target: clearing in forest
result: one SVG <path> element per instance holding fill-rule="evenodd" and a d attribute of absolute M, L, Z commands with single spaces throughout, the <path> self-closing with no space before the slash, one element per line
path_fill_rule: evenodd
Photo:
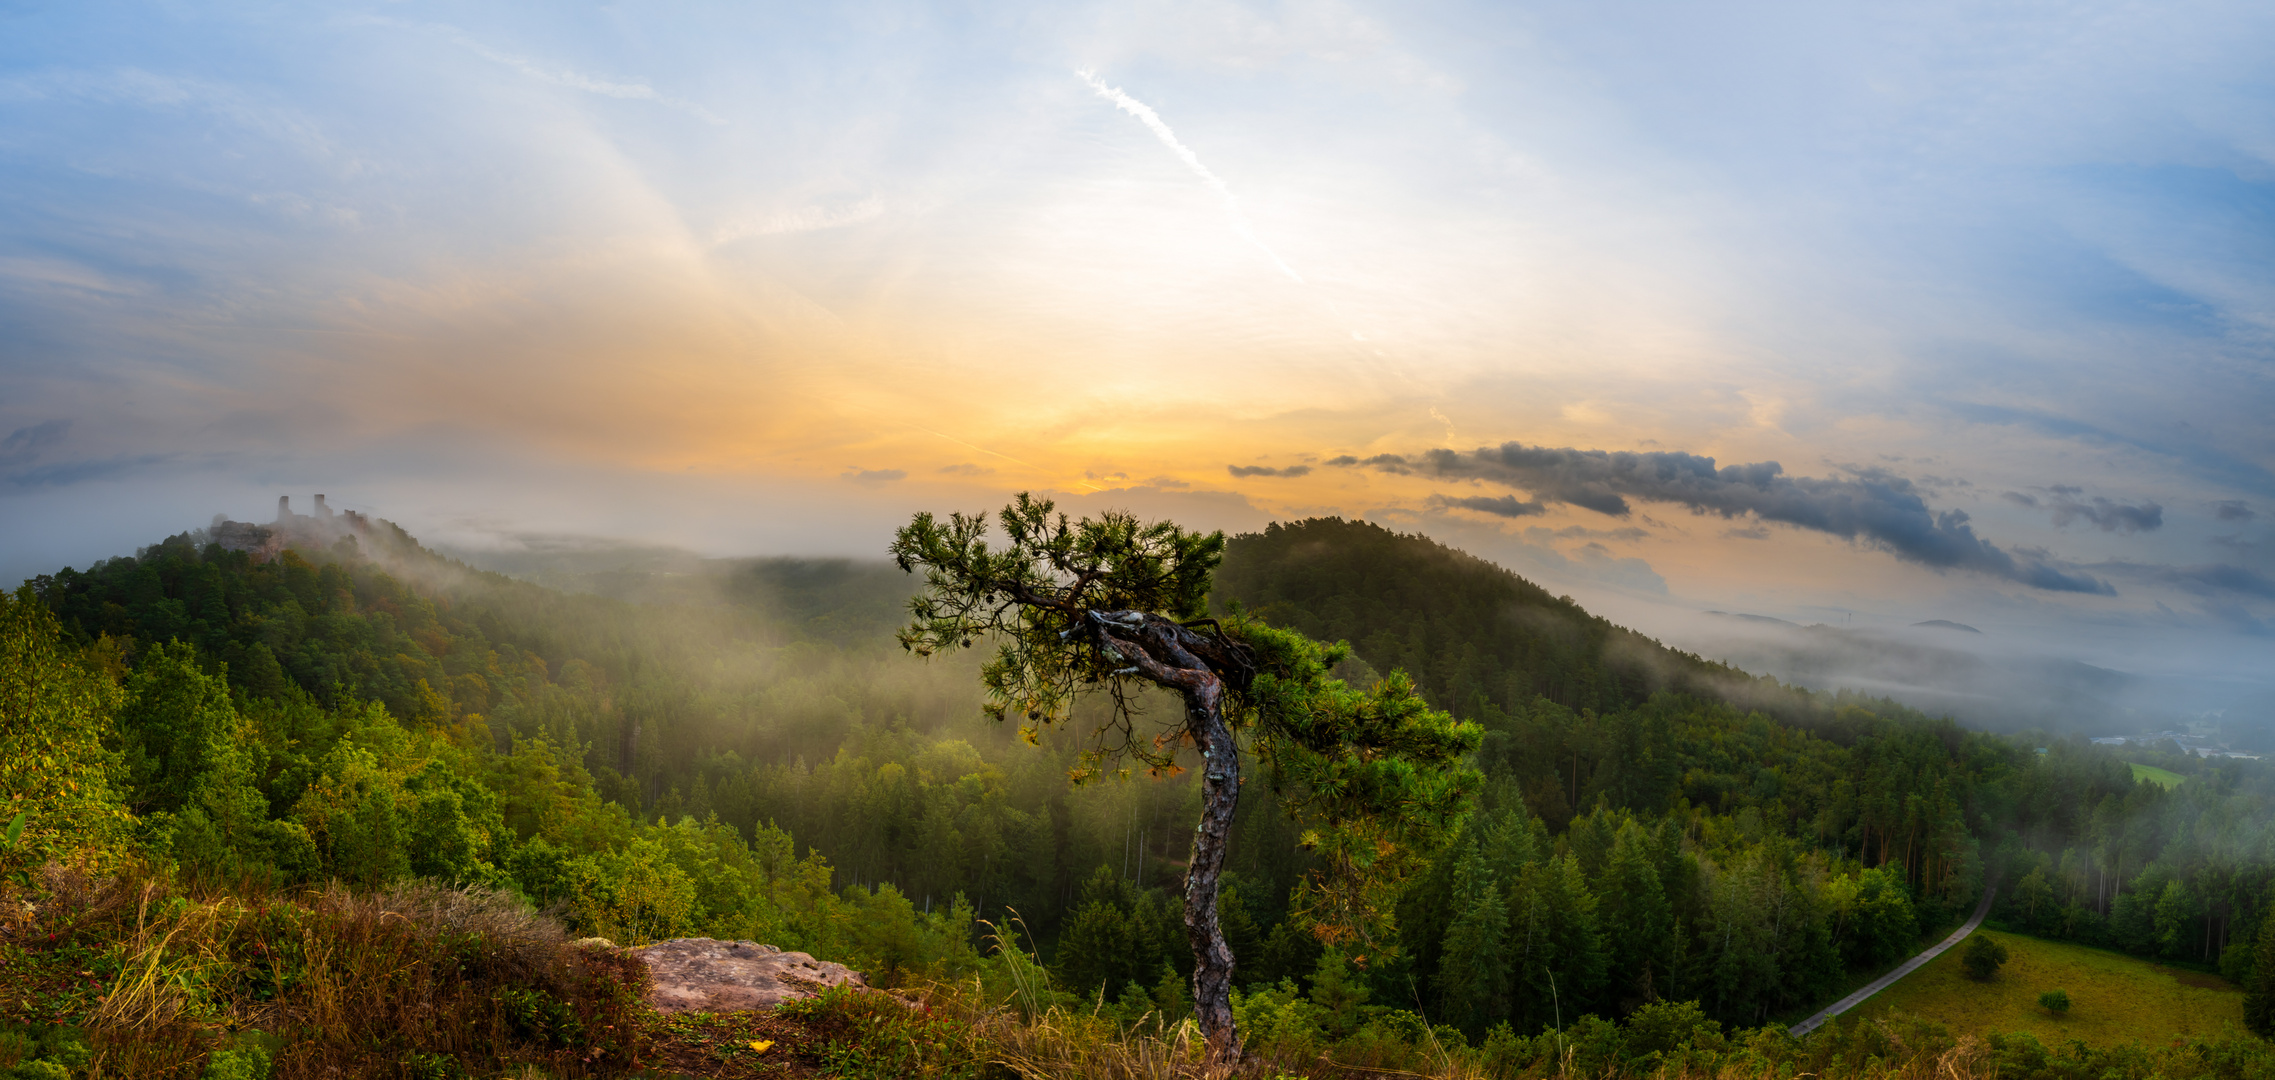
<path fill-rule="evenodd" d="M 2135 782 L 2146 780 L 2156 783 L 2169 790 L 2185 782 L 2185 777 L 2165 769 L 2142 764 L 2129 762 Z"/>
<path fill-rule="evenodd" d="M 2008 948 L 2008 960 L 1988 983 L 1968 979 L 1961 964 L 1962 947 L 1952 949 L 1855 1009 L 1857 1013 L 1879 1016 L 1893 1009 L 1942 1023 L 1954 1034 L 2026 1031 L 2051 1047 L 2076 1039 L 2101 1048 L 2139 1040 L 2157 1045 L 2175 1038 L 2219 1035 L 2225 1026 L 2241 1033 L 2243 992 L 2215 974 L 2174 969 L 2115 952 L 2000 932 L 1981 931 Z M 2041 992 L 2064 989 L 2073 1004 L 2060 1017 L 2039 1006 Z"/>

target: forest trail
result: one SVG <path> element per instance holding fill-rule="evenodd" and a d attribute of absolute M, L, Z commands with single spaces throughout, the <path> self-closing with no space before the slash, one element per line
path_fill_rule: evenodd
<path fill-rule="evenodd" d="M 1832 1018 L 1852 1008 L 1916 970 L 1963 940 L 1977 929 L 1987 915 L 1995 896 L 1995 886 L 1985 890 L 1976 910 L 1968 921 L 1946 938 L 1908 960 L 1894 970 L 1790 1028 L 1790 1034 L 1798 1038 L 1811 1032 Z"/>

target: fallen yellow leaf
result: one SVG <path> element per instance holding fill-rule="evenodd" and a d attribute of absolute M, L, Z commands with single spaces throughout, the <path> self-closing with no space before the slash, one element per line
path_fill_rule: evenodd
<path fill-rule="evenodd" d="M 765 1053 L 773 1044 L 773 1040 L 754 1040 L 748 1044 L 752 1050 L 759 1053 Z"/>

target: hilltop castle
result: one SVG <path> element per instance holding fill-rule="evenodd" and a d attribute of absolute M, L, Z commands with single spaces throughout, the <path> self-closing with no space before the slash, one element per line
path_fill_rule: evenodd
<path fill-rule="evenodd" d="M 225 549 L 250 552 L 260 561 L 272 558 L 285 547 L 317 548 L 330 546 L 342 538 L 368 534 L 371 529 L 369 517 L 354 511 L 335 512 L 326 502 L 326 494 L 314 494 L 314 514 L 301 516 L 291 509 L 291 495 L 280 495 L 276 520 L 268 525 L 236 521 L 217 514 L 207 532 L 212 541 Z"/>

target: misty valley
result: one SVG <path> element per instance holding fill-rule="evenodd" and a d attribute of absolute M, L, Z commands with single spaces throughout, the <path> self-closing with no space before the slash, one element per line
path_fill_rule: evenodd
<path fill-rule="evenodd" d="M 38 576 L 0 607 L 0 809 L 8 818 L 0 996 L 18 1075 L 314 1075 L 327 1067 L 371 1075 L 769 1075 L 1131 1075 L 1139 1058 L 1325 1076 L 1345 1067 L 1484 1076 L 1931 1069 L 1962 1053 L 2026 1075 L 2260 1075 L 2275 1011 L 2275 777 L 2262 761 L 2033 729 L 1996 731 L 1856 692 L 1818 693 L 1665 647 L 1463 551 L 1359 521 L 1304 519 L 1225 539 L 1183 534 L 1165 633 L 1249 657 L 1227 700 L 1247 703 L 1207 932 L 1228 951 L 1223 1019 L 1208 1023 L 1191 858 L 1209 770 L 1178 695 L 1138 681 L 1133 639 L 1103 637 L 1048 678 L 1018 692 L 970 627 L 920 603 L 915 626 L 949 626 L 936 656 L 911 655 L 910 599 L 971 547 L 923 548 L 932 579 L 880 562 L 575 551 L 489 556 L 513 576 L 438 554 L 390 523 L 318 508 L 265 526 L 223 521 L 87 567 Z M 1954 1033 L 1922 1016 L 1835 1019 L 1801 1039 L 1786 1029 L 1984 916 L 2012 950 L 2073 948 L 2206 985 L 2187 1044 L 2146 1022 L 2066 1045 L 2025 1032 Z M 768 1013 L 644 1019 L 624 949 L 684 937 L 753 942 L 843 965 L 872 986 L 930 1003 L 914 1013 L 836 990 Z M 1152 533 L 1091 540 L 1126 561 Z M 2063 1016 L 2131 1007 L 2102 996 Z"/>

